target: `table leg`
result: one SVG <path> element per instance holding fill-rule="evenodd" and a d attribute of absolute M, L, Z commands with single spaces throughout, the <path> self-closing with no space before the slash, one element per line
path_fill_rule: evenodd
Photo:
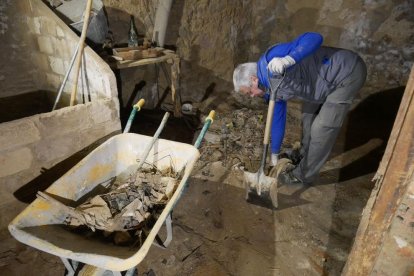
<path fill-rule="evenodd" d="M 179 84 L 180 64 L 180 59 L 179 57 L 175 57 L 172 61 L 171 70 L 171 84 L 172 100 L 174 108 L 174 117 L 181 117 L 181 99 L 179 93 L 177 93 L 179 88 Z"/>

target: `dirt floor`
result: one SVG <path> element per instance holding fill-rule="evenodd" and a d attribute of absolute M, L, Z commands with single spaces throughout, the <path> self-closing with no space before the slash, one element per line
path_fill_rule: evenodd
<path fill-rule="evenodd" d="M 307 189 L 303 188 L 284 190 L 280 197 L 280 209 L 274 212 L 266 208 L 244 202 L 244 190 L 214 182 L 194 180 L 174 212 L 174 236 L 172 244 L 165 250 L 153 247 L 144 262 L 138 266 L 140 275 L 151 270 L 157 275 L 319 275 L 324 274 L 337 275 L 345 262 L 352 236 L 356 229 L 358 218 L 363 205 L 353 203 L 361 201 L 360 197 L 349 200 L 349 194 L 369 194 L 369 186 L 360 193 L 355 191 L 356 186 L 367 179 L 361 178 L 358 182 L 343 189 L 337 189 L 335 184 L 318 186 Z M 340 204 L 326 198 L 337 199 L 336 194 L 342 195 Z M 341 210 L 332 212 L 334 203 Z"/>
<path fill-rule="evenodd" d="M 361 211 L 372 187 L 370 180 L 371 174 L 340 183 L 331 182 L 328 174 L 320 180 L 325 182 L 313 187 L 281 188 L 279 199 L 280 208 L 275 211 L 244 201 L 245 192 L 241 189 L 215 182 L 192 178 L 188 189 L 175 208 L 173 214 L 173 239 L 167 250 L 153 246 L 144 260 L 138 267 L 139 275 L 324 275 L 338 275 L 346 260 L 358 224 Z M 3 259 L 2 274 L 7 275 L 23 275 L 29 273 L 33 275 L 63 275 L 63 266 L 59 259 L 55 257 L 9 240 L 11 249 L 8 260 Z M 2 247 L 9 245 L 2 243 Z"/>
<path fill-rule="evenodd" d="M 311 186 L 279 187 L 279 208 L 273 211 L 262 204 L 257 205 L 245 202 L 245 192 L 242 188 L 242 172 L 235 162 L 222 163 L 223 145 L 219 131 L 222 127 L 218 118 L 210 136 L 211 142 L 205 142 L 199 164 L 194 170 L 188 188 L 173 211 L 173 239 L 167 250 L 152 246 L 143 262 L 138 265 L 138 275 L 339 275 L 347 259 L 363 210 L 374 184 L 371 180 L 380 161 L 390 132 L 402 93 L 391 91 L 367 99 L 350 112 L 349 119 L 341 132 L 330 159 L 322 170 L 320 178 Z M 65 269 L 59 258 L 18 243 L 3 228 L 1 235 L 0 269 L 2 275 L 62 275 Z M 162 138 L 191 143 L 199 126 L 197 117 L 183 120 L 174 119 L 168 122 Z M 131 131 L 145 134 L 154 133 L 164 112 L 148 112 L 140 114 Z M 297 130 L 287 132 L 287 141 L 294 141 L 297 137 Z M 298 127 L 295 120 L 287 118 L 289 122 Z M 208 151 L 208 147 L 217 149 L 219 153 Z"/>

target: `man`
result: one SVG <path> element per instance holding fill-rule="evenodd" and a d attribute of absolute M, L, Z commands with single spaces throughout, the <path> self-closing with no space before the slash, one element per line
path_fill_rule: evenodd
<path fill-rule="evenodd" d="M 301 154 L 302 158 L 297 166 L 293 170 L 281 174 L 278 179 L 284 184 L 311 184 L 317 177 L 321 168 L 328 158 L 340 129 L 356 94 L 364 84 L 366 77 L 366 66 L 362 59 L 355 53 L 348 50 L 321 46 L 323 39 L 322 35 L 308 32 L 301 35 L 291 42 L 277 44 L 268 49 L 260 58 L 257 63 L 244 63 L 236 67 L 233 76 L 235 91 L 254 97 L 258 96 L 268 98 L 270 89 L 278 87 L 271 134 L 271 164 L 276 165 L 284 134 L 286 118 L 286 101 L 292 98 L 297 98 L 303 100 L 302 113 L 302 137 Z"/>

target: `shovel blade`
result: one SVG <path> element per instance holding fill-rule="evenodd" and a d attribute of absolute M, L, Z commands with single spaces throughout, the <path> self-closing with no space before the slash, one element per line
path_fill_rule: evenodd
<path fill-rule="evenodd" d="M 244 185 L 246 189 L 246 201 L 250 199 L 252 195 L 256 195 L 266 201 L 270 201 L 273 207 L 277 208 L 278 204 L 277 195 L 277 179 L 274 177 L 269 177 L 259 172 L 256 173 L 244 172 Z"/>

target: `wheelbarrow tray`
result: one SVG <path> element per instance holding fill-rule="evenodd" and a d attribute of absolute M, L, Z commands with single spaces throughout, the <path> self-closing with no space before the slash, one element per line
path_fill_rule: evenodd
<path fill-rule="evenodd" d="M 60 257 L 77 261 L 113 271 L 122 271 L 132 268 L 142 261 L 146 255 L 162 225 L 182 194 L 184 187 L 195 164 L 199 157 L 199 151 L 191 145 L 167 140 L 159 139 L 154 145 L 147 158 L 147 163 L 152 164 L 161 170 L 173 166 L 176 172 L 184 168 L 184 174 L 176 190 L 159 217 L 143 244 L 139 249 L 117 246 L 113 244 L 90 238 L 71 232 L 62 226 L 67 215 L 40 198 L 36 199 L 9 224 L 9 231 L 18 241 L 43 251 Z M 130 133 L 125 133 L 113 137 L 94 150 L 47 189 L 46 193 L 63 202 L 79 202 L 100 186 L 106 185 L 117 176 L 126 175 L 133 171 L 137 164 L 137 159 L 141 156 L 152 137 Z"/>

